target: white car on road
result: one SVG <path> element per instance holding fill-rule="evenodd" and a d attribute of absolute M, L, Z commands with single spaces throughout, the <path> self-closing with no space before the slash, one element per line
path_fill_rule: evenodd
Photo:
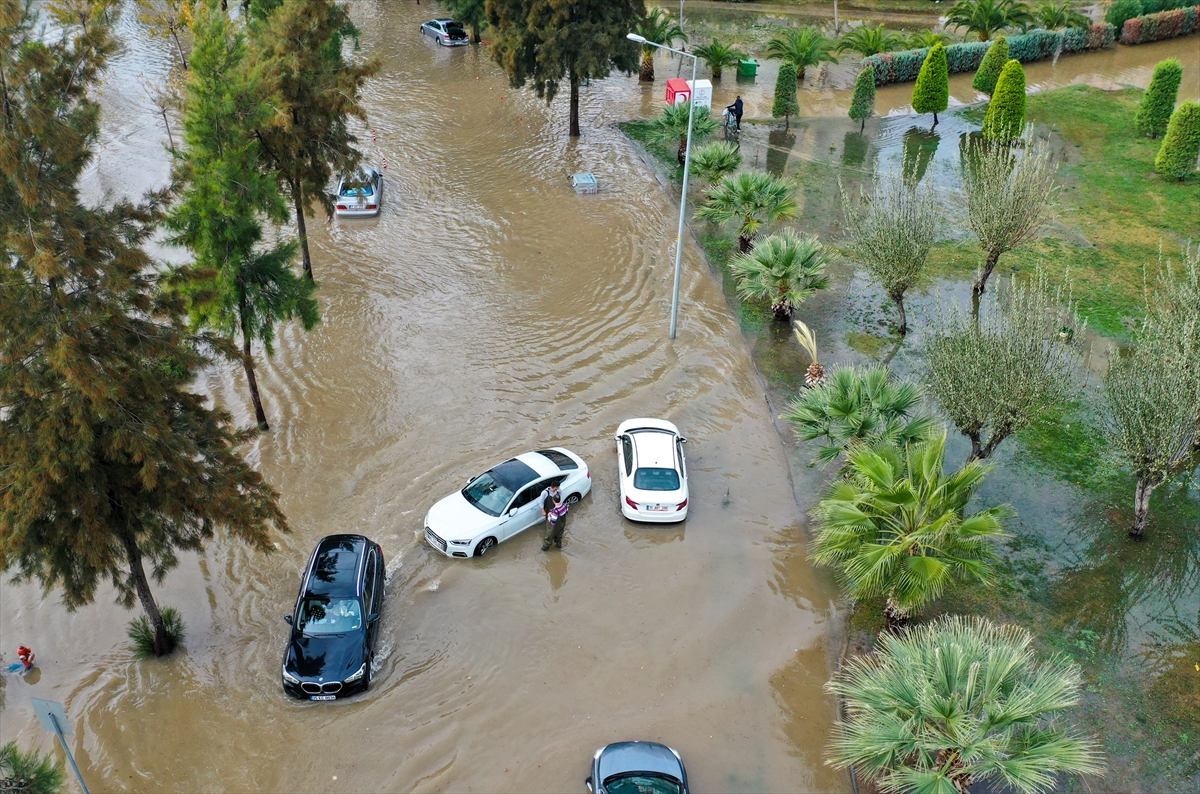
<path fill-rule="evenodd" d="M 471 479 L 462 490 L 439 501 L 429 510 L 424 523 L 426 543 L 447 556 L 464 558 L 484 555 L 495 546 L 542 520 L 540 495 L 554 482 L 559 483 L 564 501 L 574 505 L 591 491 L 591 483 L 589 468 L 580 457 L 562 447 L 520 454 Z"/>
<path fill-rule="evenodd" d="M 618 428 L 616 437 L 622 514 L 628 519 L 645 522 L 678 522 L 686 519 L 689 493 L 683 446 L 686 442 L 673 423 L 659 419 L 639 418 L 623 421 Z"/>

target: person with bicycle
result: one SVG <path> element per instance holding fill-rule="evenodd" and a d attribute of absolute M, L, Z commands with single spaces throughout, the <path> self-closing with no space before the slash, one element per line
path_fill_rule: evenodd
<path fill-rule="evenodd" d="M 739 94 L 735 100 L 735 102 L 726 107 L 726 113 L 731 114 L 736 124 L 735 129 L 740 131 L 740 124 L 743 113 L 743 101 Z"/>

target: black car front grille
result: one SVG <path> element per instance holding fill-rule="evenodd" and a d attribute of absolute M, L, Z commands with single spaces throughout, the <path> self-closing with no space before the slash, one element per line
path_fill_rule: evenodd
<path fill-rule="evenodd" d="M 331 682 L 322 684 L 315 682 L 302 682 L 301 687 L 303 692 L 310 695 L 325 694 L 336 694 L 341 691 L 343 684 L 340 682 Z"/>
<path fill-rule="evenodd" d="M 447 545 L 446 541 L 440 537 L 427 526 L 425 529 L 427 539 L 430 543 L 444 552 L 446 551 Z"/>

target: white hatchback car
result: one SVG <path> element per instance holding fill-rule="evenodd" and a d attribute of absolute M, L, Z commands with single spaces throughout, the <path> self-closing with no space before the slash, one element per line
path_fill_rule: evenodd
<path fill-rule="evenodd" d="M 686 442 L 674 424 L 660 419 L 639 418 L 623 421 L 618 428 L 616 437 L 622 514 L 632 520 L 647 522 L 678 522 L 686 519 L 689 497 L 686 467 L 683 446 Z"/>
<path fill-rule="evenodd" d="M 373 217 L 379 215 L 382 202 L 382 172 L 375 168 L 366 168 L 351 176 L 343 177 L 339 182 L 335 199 L 335 216 L 340 218 L 345 217 Z"/>
<path fill-rule="evenodd" d="M 582 459 L 566 449 L 554 448 L 520 454 L 471 479 L 462 490 L 437 502 L 424 519 L 426 543 L 447 556 L 463 558 L 484 555 L 495 546 L 542 520 L 540 495 L 554 482 L 558 483 L 565 501 L 574 505 L 590 492 L 592 485 L 588 468 Z"/>

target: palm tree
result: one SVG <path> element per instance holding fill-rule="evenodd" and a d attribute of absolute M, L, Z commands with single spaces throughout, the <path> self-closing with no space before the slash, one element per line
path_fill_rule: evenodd
<path fill-rule="evenodd" d="M 681 168 L 685 163 L 688 128 L 689 103 L 669 105 L 664 108 L 663 114 L 652 121 L 648 131 L 652 139 L 668 144 L 678 142 L 677 158 Z M 711 117 L 708 108 L 697 105 L 694 109 L 692 123 L 692 141 L 699 141 L 711 134 L 719 127 L 719 123 Z"/>
<path fill-rule="evenodd" d="M 718 80 L 722 77 L 723 68 L 727 66 L 736 66 L 745 55 L 744 53 L 720 43 L 715 37 L 710 44 L 698 46 L 693 49 L 693 54 L 705 61 L 711 71 L 713 79 Z"/>
<path fill-rule="evenodd" d="M 1088 28 L 1093 24 L 1091 19 L 1074 9 L 1065 1 L 1056 3 L 1051 0 L 1038 5 L 1032 15 L 1033 22 L 1038 26 L 1046 30 L 1050 31 L 1066 28 Z"/>
<path fill-rule="evenodd" d="M 770 301 L 775 320 L 789 322 L 799 305 L 817 290 L 827 288 L 828 280 L 824 273 L 826 266 L 834 259 L 834 254 L 811 235 L 798 236 L 790 230 L 766 238 L 749 252 L 740 254 L 730 262 L 730 268 L 737 281 L 738 294 L 744 299 Z"/>
<path fill-rule="evenodd" d="M 799 79 L 803 79 L 806 68 L 826 61 L 837 64 L 838 60 L 834 54 L 834 42 L 813 27 L 805 27 L 797 29 L 789 29 L 771 39 L 765 52 L 769 56 L 779 58 L 796 66 Z"/>
<path fill-rule="evenodd" d="M 988 41 L 993 33 L 1012 27 L 1016 27 L 1032 20 L 1027 6 L 1017 0 L 960 0 L 948 11 L 946 24 L 957 29 L 964 28 L 969 32 L 976 33 L 979 41 Z"/>
<path fill-rule="evenodd" d="M 792 183 L 764 172 L 743 172 L 725 177 L 706 191 L 707 203 L 697 211 L 695 218 L 721 223 L 735 220 L 739 222 L 739 251 L 746 254 L 753 246 L 753 238 L 762 224 L 795 217 L 798 211 Z"/>
<path fill-rule="evenodd" d="M 942 472 L 946 437 L 944 432 L 927 441 L 901 447 L 884 441 L 855 445 L 848 454 L 846 479 L 838 480 L 817 508 L 820 523 L 810 556 L 817 565 L 833 567 L 848 594 L 854 599 L 885 598 L 884 618 L 889 629 L 903 624 L 912 613 L 936 599 L 952 581 L 972 580 L 989 585 L 992 581 L 993 539 L 1006 537 L 1000 522 L 1012 512 L 1007 506 L 992 507 L 964 516 L 965 507 L 991 468 L 976 460 L 951 475 Z"/>
<path fill-rule="evenodd" d="M 678 41 L 687 42 L 687 37 L 676 21 L 662 7 L 653 7 L 636 25 L 635 32 L 650 43 L 671 46 Z M 642 46 L 642 56 L 639 81 L 651 81 L 655 80 L 653 59 L 656 48 L 646 44 Z"/>
<path fill-rule="evenodd" d="M 794 332 L 801 347 L 809 355 L 811 362 L 805 373 L 805 386 L 811 389 L 824 384 L 827 380 L 825 370 L 818 360 L 818 351 L 815 333 L 804 323 L 799 320 L 793 320 L 793 326 Z"/>
<path fill-rule="evenodd" d="M 950 36 L 942 32 L 928 29 L 910 34 L 906 42 L 908 47 L 912 49 L 932 48 L 938 44 L 949 44 L 951 40 Z"/>
<path fill-rule="evenodd" d="M 708 184 L 714 183 L 723 177 L 734 172 L 740 165 L 742 159 L 738 144 L 730 141 L 716 141 L 700 148 L 692 154 L 691 170 L 701 179 Z"/>
<path fill-rule="evenodd" d="M 854 51 L 866 56 L 898 50 L 905 46 L 905 38 L 902 34 L 886 31 L 882 23 L 875 27 L 861 26 L 848 31 L 837 43 L 834 49 L 838 52 Z"/>
<path fill-rule="evenodd" d="M 1061 653 L 1039 662 L 1034 653 L 1032 636 L 1020 627 L 999 625 L 978 617 L 946 616 L 932 623 L 881 638 L 873 655 L 853 658 L 826 686 L 828 692 L 844 697 L 849 716 L 837 725 L 827 752 L 828 764 L 843 769 L 852 766 L 875 781 L 886 794 L 948 794 L 969 791 L 972 784 L 990 782 L 993 788 L 1036 794 L 1056 790 L 1058 775 L 1099 774 L 1104 765 L 1094 740 L 1069 730 L 1061 714 L 1080 701 L 1081 677 L 1079 667 Z"/>
<path fill-rule="evenodd" d="M 922 387 L 910 381 L 895 381 L 887 368 L 879 366 L 864 370 L 848 367 L 836 369 L 825 383 L 806 390 L 792 402 L 782 418 L 792 425 L 797 436 L 804 441 L 824 439 L 824 443 L 809 465 L 826 464 L 835 460 L 854 444 L 873 439 L 881 439 L 902 446 L 929 438 L 935 421 L 930 417 L 912 417 L 922 399 Z"/>

